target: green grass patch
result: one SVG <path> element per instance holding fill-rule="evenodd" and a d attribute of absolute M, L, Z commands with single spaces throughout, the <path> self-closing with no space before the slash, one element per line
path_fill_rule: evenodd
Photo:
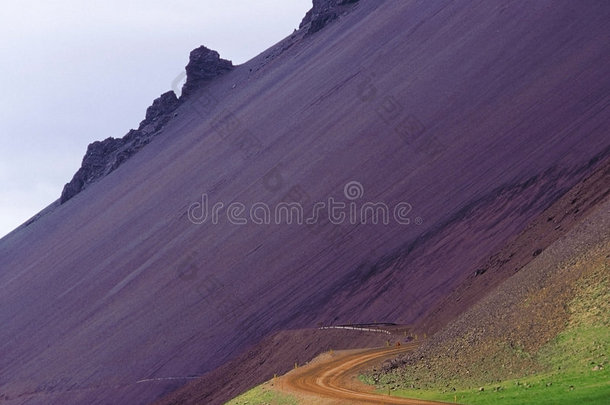
<path fill-rule="evenodd" d="M 291 395 L 283 394 L 267 389 L 263 386 L 257 386 L 251 390 L 233 399 L 224 405 L 298 405 L 297 399 Z"/>
<path fill-rule="evenodd" d="M 538 375 L 523 379 L 507 381 L 492 385 L 483 386 L 483 392 L 480 388 L 472 389 L 460 389 L 455 391 L 442 393 L 430 390 L 400 390 L 392 391 L 392 396 L 436 400 L 453 403 L 477 405 L 508 404 L 538 404 L 543 405 L 572 404 L 576 405 L 585 404 L 602 404 L 606 405 L 610 403 L 610 373 L 605 369 L 600 371 L 584 373 L 569 373 Z M 379 393 L 387 393 L 380 389 Z"/>
<path fill-rule="evenodd" d="M 517 379 L 508 379 L 498 383 L 474 385 L 472 381 L 466 382 L 458 379 L 427 388 L 419 389 L 402 389 L 399 375 L 393 374 L 384 376 L 377 385 L 379 393 L 387 394 L 389 385 L 392 396 L 436 400 L 454 403 L 477 405 L 530 404 L 551 405 L 610 404 L 610 365 L 608 359 L 610 352 L 610 273 L 607 265 L 603 265 L 575 283 L 576 293 L 568 304 L 569 320 L 565 330 L 535 353 L 529 353 L 518 347 L 513 349 L 511 356 L 531 358 L 539 367 L 537 372 Z M 363 382 L 372 383 L 371 376 L 361 376 Z"/>

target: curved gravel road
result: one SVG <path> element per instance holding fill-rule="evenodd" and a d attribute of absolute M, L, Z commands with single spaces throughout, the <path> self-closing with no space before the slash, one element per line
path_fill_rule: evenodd
<path fill-rule="evenodd" d="M 365 368 L 381 362 L 386 359 L 395 357 L 399 354 L 413 350 L 417 344 L 407 344 L 400 347 L 382 348 L 337 352 L 333 356 L 323 357 L 311 364 L 295 370 L 282 377 L 281 385 L 283 389 L 307 396 L 321 397 L 333 400 L 349 401 L 349 403 L 357 403 L 420 405 L 443 404 L 442 402 L 436 402 L 395 397 L 380 394 L 366 390 L 366 386 L 355 381 L 355 377 Z"/>

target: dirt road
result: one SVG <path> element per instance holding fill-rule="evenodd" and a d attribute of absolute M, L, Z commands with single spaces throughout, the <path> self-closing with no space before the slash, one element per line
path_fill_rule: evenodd
<path fill-rule="evenodd" d="M 298 396 L 312 397 L 321 397 L 333 401 L 339 400 L 343 403 L 356 403 L 421 405 L 442 404 L 438 402 L 434 402 L 394 397 L 376 393 L 357 379 L 359 372 L 365 368 L 380 363 L 384 360 L 414 349 L 416 345 L 408 344 L 397 348 L 383 348 L 345 351 L 321 356 L 311 364 L 291 372 L 281 378 L 278 385 L 285 391 L 289 391 Z"/>

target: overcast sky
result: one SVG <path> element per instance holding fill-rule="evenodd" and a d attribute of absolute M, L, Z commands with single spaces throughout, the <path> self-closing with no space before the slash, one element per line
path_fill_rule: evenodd
<path fill-rule="evenodd" d="M 190 50 L 202 45 L 217 50 L 223 58 L 232 60 L 236 64 L 243 63 L 291 33 L 311 6 L 311 0 L 180 0 L 171 2 L 155 0 L 90 0 L 26 0 L 4 2 L 0 14 L 0 218 L 0 238 L 59 197 L 62 189 L 79 167 L 88 143 L 110 137 L 121 137 L 142 120 L 146 109 L 159 94 L 171 89 L 172 82 L 184 70 Z"/>

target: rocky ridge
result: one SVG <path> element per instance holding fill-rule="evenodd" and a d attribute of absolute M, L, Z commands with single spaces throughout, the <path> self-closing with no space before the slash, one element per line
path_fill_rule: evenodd
<path fill-rule="evenodd" d="M 115 170 L 154 138 L 161 133 L 164 127 L 174 114 L 180 104 L 207 83 L 232 70 L 234 66 L 231 61 L 220 58 L 219 53 L 204 46 L 201 46 L 190 52 L 189 62 L 185 68 L 186 72 L 186 80 L 179 99 L 172 90 L 163 94 L 147 109 L 146 116 L 137 129 L 132 129 L 122 138 L 116 138 L 110 137 L 102 141 L 95 141 L 89 145 L 80 167 L 69 183 L 64 186 L 60 199 L 60 204 L 65 203 L 93 183 Z M 308 35 L 316 33 L 351 9 L 360 0 L 313 0 L 313 8 L 307 12 L 298 29 Z"/>
<path fill-rule="evenodd" d="M 202 46 L 190 52 L 189 62 L 186 68 L 187 78 L 179 99 L 173 91 L 166 92 L 156 99 L 147 109 L 145 117 L 137 129 L 132 129 L 122 138 L 109 138 L 91 143 L 88 147 L 80 168 L 75 174 L 70 182 L 65 185 L 60 198 L 60 204 L 65 203 L 88 186 L 116 169 L 129 158 L 150 142 L 155 137 L 160 134 L 169 120 L 175 115 L 175 111 L 184 99 L 201 87 L 215 78 L 233 69 L 232 61 L 221 59 L 217 52 Z"/>
<path fill-rule="evenodd" d="M 304 29 L 307 34 L 314 34 L 322 29 L 331 22 L 339 18 L 340 15 L 349 11 L 358 0 L 313 0 L 313 8 L 306 14 L 299 27 L 299 29 Z"/>

